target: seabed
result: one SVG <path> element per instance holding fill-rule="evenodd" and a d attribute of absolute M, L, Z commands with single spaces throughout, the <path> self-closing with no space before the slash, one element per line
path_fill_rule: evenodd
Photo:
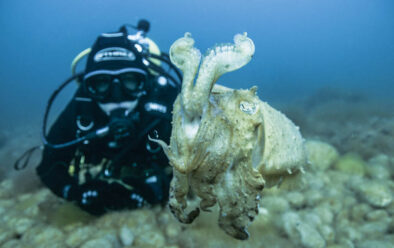
<path fill-rule="evenodd" d="M 38 131 L 40 122 L 31 124 L 28 128 L 21 124 L 0 133 L 0 156 L 2 163 L 0 171 L 0 247 L 7 247 L 146 247 L 175 248 L 188 247 L 263 247 L 352 248 L 385 248 L 394 247 L 394 114 L 392 108 L 361 95 L 344 93 L 336 90 L 326 89 L 296 103 L 278 103 L 275 107 L 283 112 L 298 125 L 306 141 L 309 164 L 305 169 L 303 186 L 287 190 L 286 185 L 264 189 L 258 216 L 249 228 L 250 238 L 246 241 L 234 240 L 217 227 L 217 208 L 212 209 L 212 213 L 204 213 L 191 225 L 180 224 L 167 209 L 159 207 L 110 213 L 98 218 L 89 215 L 73 205 L 55 196 L 47 189 L 42 186 L 34 172 L 34 166 L 39 160 L 39 156 L 32 158 L 30 167 L 20 172 L 15 172 L 12 167 L 14 160 L 29 147 L 40 143 Z"/>

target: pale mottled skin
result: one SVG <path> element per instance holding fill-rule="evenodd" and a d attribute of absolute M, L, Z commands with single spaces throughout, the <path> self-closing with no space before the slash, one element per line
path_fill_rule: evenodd
<path fill-rule="evenodd" d="M 208 51 L 201 64 L 198 77 L 195 84 L 193 84 L 201 58 L 200 51 L 193 47 L 195 41 L 188 34 L 174 43 L 170 50 L 171 61 L 184 72 L 184 78 L 181 93 L 174 103 L 172 135 L 169 146 L 160 141 L 173 168 L 174 176 L 171 183 L 169 207 L 180 222 L 190 223 L 199 215 L 199 207 L 206 212 L 218 202 L 220 208 L 219 225 L 228 234 L 238 239 L 248 239 L 247 227 L 258 213 L 258 206 L 261 193 L 267 181 L 282 175 L 299 171 L 305 163 L 303 140 L 296 126 L 282 114 L 259 99 L 256 94 L 257 86 L 247 90 L 235 90 L 214 84 L 222 74 L 240 68 L 249 62 L 254 53 L 254 43 L 245 35 L 236 35 L 234 39 L 235 44 L 220 45 Z M 199 206 L 192 210 L 186 210 L 189 203 L 187 197 L 190 189 L 200 199 Z"/>

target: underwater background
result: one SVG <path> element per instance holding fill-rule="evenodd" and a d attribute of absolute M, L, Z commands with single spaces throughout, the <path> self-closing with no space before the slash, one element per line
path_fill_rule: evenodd
<path fill-rule="evenodd" d="M 0 0 L 0 7 L 0 162 L 0 246 L 5 247 L 264 247 L 394 247 L 394 11 L 394 0 L 271 0 L 225 1 L 191 0 L 145 1 L 107 0 L 61 1 L 39 0 L 32 1 Z M 237 241 L 227 236 L 217 227 L 215 211 L 206 215 L 191 225 L 184 225 L 177 222 L 167 209 L 146 209 L 108 214 L 100 218 L 93 218 L 72 205 L 57 198 L 41 185 L 33 169 L 41 158 L 37 153 L 26 170 L 17 173 L 13 169 L 13 163 L 25 150 L 40 143 L 40 133 L 45 106 L 51 93 L 71 75 L 70 63 L 78 53 L 91 46 L 100 33 L 115 31 L 124 23 L 136 24 L 140 18 L 148 19 L 152 25 L 148 36 L 156 42 L 162 51 L 167 52 L 172 43 L 189 31 L 202 52 L 216 44 L 231 42 L 236 33 L 246 32 L 255 43 L 256 51 L 252 60 L 244 67 L 221 77 L 217 83 L 233 88 L 249 88 L 257 84 L 259 97 L 284 113 L 298 125 L 305 140 L 310 163 L 305 176 L 307 183 L 300 189 L 287 190 L 279 188 L 264 189 L 259 217 L 249 227 L 251 236 L 248 241 Z M 51 115 L 53 120 L 71 98 L 77 84 L 62 92 Z M 83 70 L 84 62 L 77 69 Z"/>

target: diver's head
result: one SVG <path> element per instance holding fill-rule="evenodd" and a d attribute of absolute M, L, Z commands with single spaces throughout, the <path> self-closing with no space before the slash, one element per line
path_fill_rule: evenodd
<path fill-rule="evenodd" d="M 147 89 L 150 76 L 148 68 L 149 63 L 142 55 L 144 49 L 141 44 L 128 38 L 127 31 L 123 30 L 115 33 L 105 33 L 99 36 L 93 46 L 88 58 L 82 85 L 85 94 L 93 100 L 109 118 L 108 126 L 113 138 L 111 146 L 116 147 L 123 142 L 125 137 L 133 137 L 135 134 L 135 126 L 139 121 L 139 113 L 135 111 L 142 96 L 146 94 Z"/>
<path fill-rule="evenodd" d="M 141 96 L 145 95 L 149 74 L 147 67 L 149 62 L 143 58 L 141 53 L 143 49 L 139 43 L 128 39 L 128 34 L 124 32 L 117 32 L 115 33 L 105 33 L 99 36 L 96 41 L 88 58 L 85 73 L 83 80 L 83 84 L 84 90 L 88 96 L 97 102 L 104 112 L 108 114 L 117 108 L 125 108 L 129 111 L 133 110 L 137 104 Z"/>
<path fill-rule="evenodd" d="M 100 107 L 107 115 L 116 108 L 124 108 L 131 112 L 136 106 L 141 96 L 146 95 L 147 72 L 136 68 L 125 68 L 115 71 L 105 70 L 95 71 L 85 76 L 83 84 L 84 83 L 85 90 L 89 96 L 97 102 Z"/>

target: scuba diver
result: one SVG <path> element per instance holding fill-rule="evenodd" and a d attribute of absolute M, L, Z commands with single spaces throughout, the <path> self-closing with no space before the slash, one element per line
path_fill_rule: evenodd
<path fill-rule="evenodd" d="M 148 21 L 140 20 L 137 26 L 124 25 L 116 32 L 100 34 L 92 47 L 85 50 L 74 59 L 72 66 L 73 76 L 61 85 L 51 96 L 44 116 L 43 133 L 44 148 L 42 160 L 36 170 L 42 182 L 56 195 L 76 203 L 84 210 L 95 215 L 100 215 L 112 210 L 131 209 L 165 203 L 168 198 L 169 184 L 172 176 L 168 161 L 160 146 L 150 140 L 150 138 L 158 138 L 168 143 L 171 132 L 172 105 L 180 89 L 182 78 L 181 74 L 171 63 L 167 54 L 160 52 L 156 44 L 146 36 L 150 26 Z M 61 90 L 71 81 L 77 81 L 79 86 L 75 94 L 46 135 L 46 125 L 49 111 L 53 101 Z M 85 72 L 75 74 L 75 68 L 80 59 L 87 56 Z M 137 30 L 134 34 L 127 33 L 131 27 Z"/>

